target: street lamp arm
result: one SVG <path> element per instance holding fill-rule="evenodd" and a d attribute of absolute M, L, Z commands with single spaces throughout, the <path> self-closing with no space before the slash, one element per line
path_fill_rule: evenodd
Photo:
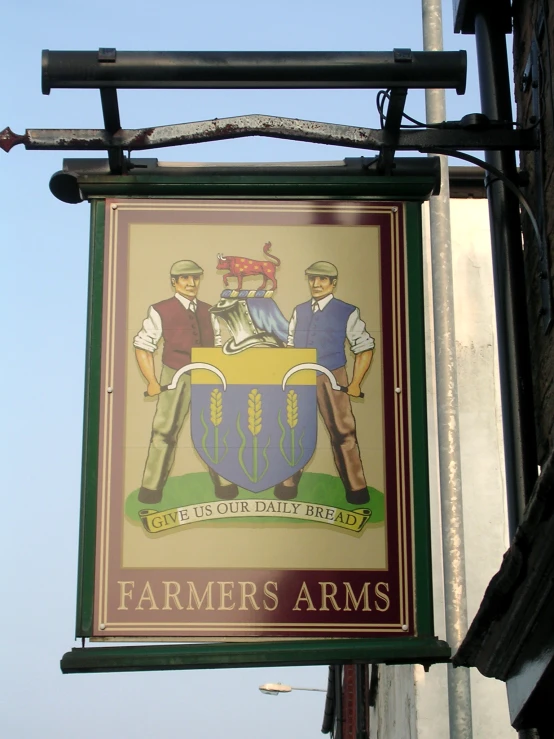
<path fill-rule="evenodd" d="M 295 687 L 280 683 L 267 683 L 259 686 L 259 690 L 265 694 L 270 695 L 278 695 L 281 693 L 289 693 L 294 690 L 298 690 L 316 692 L 320 692 L 327 693 L 326 689 L 313 688 L 307 687 Z"/>
<path fill-rule="evenodd" d="M 295 687 L 291 686 L 291 690 L 299 690 L 308 691 L 321 692 L 325 693 L 328 691 L 325 689 L 314 688 L 306 687 Z"/>

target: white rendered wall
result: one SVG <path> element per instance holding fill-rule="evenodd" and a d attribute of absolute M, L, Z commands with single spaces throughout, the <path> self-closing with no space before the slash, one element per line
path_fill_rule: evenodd
<path fill-rule="evenodd" d="M 417 739 L 416 718 L 416 700 L 413 667 L 409 665 L 391 666 L 382 665 L 379 669 L 379 682 L 377 696 L 377 706 L 370 711 L 370 739 Z"/>
<path fill-rule="evenodd" d="M 468 610 L 468 623 L 472 621 L 488 583 L 498 569 L 508 542 L 504 481 L 501 420 L 488 214 L 486 199 L 452 199 L 451 204 L 452 239 L 460 432 Z M 413 736 L 414 724 L 417 729 L 417 739 L 435 739 L 449 736 L 446 667 L 438 665 L 427 673 L 420 667 L 382 667 L 376 707 L 371 712 L 371 739 L 405 739 Z M 444 605 L 438 475 L 431 277 L 428 208 L 424 206 L 424 273 L 426 301 L 425 315 L 432 536 L 435 631 L 440 638 L 445 639 Z M 516 734 L 510 725 L 504 683 L 482 677 L 477 670 L 471 670 L 473 739 L 515 739 Z"/>

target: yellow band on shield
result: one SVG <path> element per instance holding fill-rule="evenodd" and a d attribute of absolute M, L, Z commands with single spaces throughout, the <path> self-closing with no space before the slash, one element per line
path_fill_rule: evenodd
<path fill-rule="evenodd" d="M 216 366 L 224 374 L 228 385 L 253 384 L 264 385 L 281 384 L 285 375 L 293 366 L 305 363 L 315 363 L 317 360 L 316 349 L 274 348 L 251 348 L 241 353 L 230 355 L 224 354 L 221 347 L 215 348 L 192 348 L 191 362 L 202 362 Z M 316 385 L 316 372 L 312 370 L 300 370 L 290 378 L 289 383 L 296 385 Z M 219 381 L 213 373 L 207 370 L 193 370 L 191 374 L 192 385 L 207 384 L 211 385 Z"/>

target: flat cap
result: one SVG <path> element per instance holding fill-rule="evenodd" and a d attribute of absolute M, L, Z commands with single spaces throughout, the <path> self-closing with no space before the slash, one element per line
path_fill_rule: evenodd
<path fill-rule="evenodd" d="M 305 274 L 309 276 L 311 275 L 316 276 L 326 276 L 332 278 L 338 277 L 338 271 L 335 265 L 329 262 L 323 261 L 317 261 L 311 265 L 305 270 Z"/>
<path fill-rule="evenodd" d="M 170 276 L 193 275 L 201 275 L 204 271 L 198 264 L 191 260 L 180 260 L 172 265 L 170 272 Z"/>

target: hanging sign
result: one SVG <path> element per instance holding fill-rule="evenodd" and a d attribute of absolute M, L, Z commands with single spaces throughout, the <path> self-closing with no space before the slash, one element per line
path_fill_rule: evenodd
<path fill-rule="evenodd" d="M 216 641 L 232 639 L 403 638 L 432 635 L 428 530 L 419 205 L 361 200 L 113 199 L 94 203 L 89 374 L 85 449 L 84 508 L 78 634 L 96 639 Z"/>

